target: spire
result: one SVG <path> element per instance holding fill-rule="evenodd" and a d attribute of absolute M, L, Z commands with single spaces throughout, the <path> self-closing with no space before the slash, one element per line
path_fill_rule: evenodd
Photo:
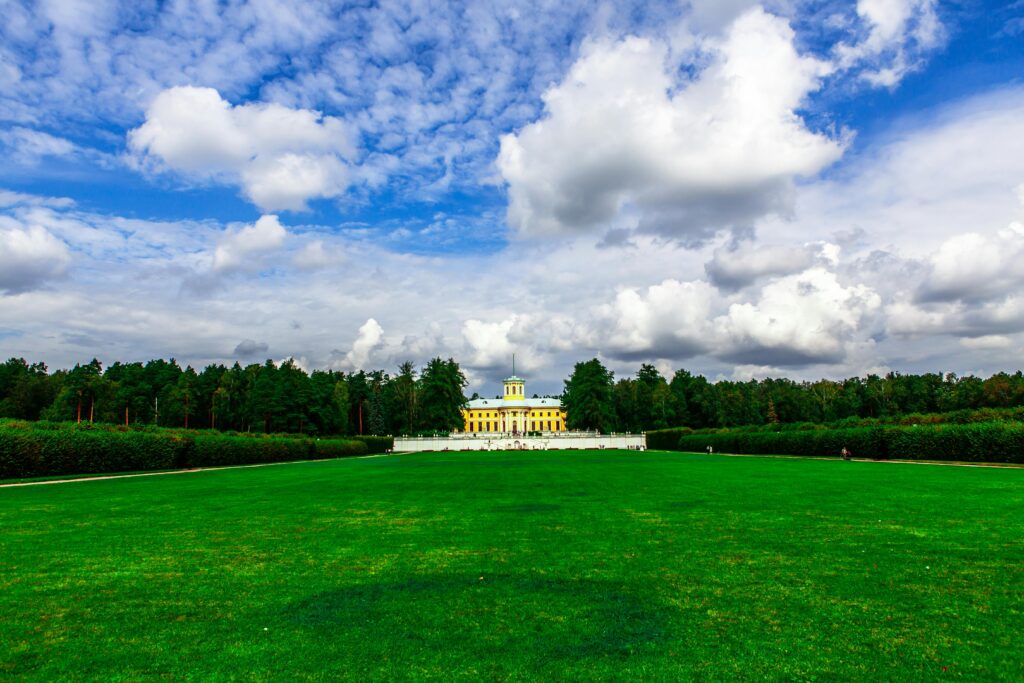
<path fill-rule="evenodd" d="M 513 353 L 512 356 L 512 376 L 515 376 L 515 353 Z"/>

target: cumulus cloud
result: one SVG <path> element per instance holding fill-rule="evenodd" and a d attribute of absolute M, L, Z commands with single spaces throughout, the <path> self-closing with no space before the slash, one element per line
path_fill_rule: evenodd
<path fill-rule="evenodd" d="M 563 349 L 565 344 L 573 345 L 576 341 L 575 332 L 561 315 L 535 315 L 528 313 L 517 313 L 495 323 L 472 319 L 465 321 L 462 327 L 463 352 L 459 356 L 469 368 L 485 373 L 495 379 L 510 372 L 513 354 L 515 354 L 517 372 L 531 373 L 545 367 L 553 351 Z"/>
<path fill-rule="evenodd" d="M 288 234 L 276 215 L 266 215 L 261 217 L 252 225 L 234 229 L 227 229 L 213 252 L 212 263 L 212 271 L 222 273 L 240 270 L 257 270 L 263 265 L 263 257 L 274 252 L 282 246 Z"/>
<path fill-rule="evenodd" d="M 839 248 L 834 244 L 821 243 L 798 246 L 764 245 L 751 242 L 744 242 L 715 249 L 712 259 L 704 265 L 710 282 L 723 289 L 730 290 L 740 289 L 766 277 L 788 275 L 806 270 L 817 262 L 823 261 L 835 265 Z"/>
<path fill-rule="evenodd" d="M 714 344 L 709 323 L 714 291 L 705 281 L 683 282 L 670 279 L 642 290 L 625 288 L 616 295 L 614 302 L 599 309 L 598 317 L 603 323 L 601 327 L 602 349 L 614 357 L 624 359 L 656 358 L 671 359 L 686 359 L 709 350 Z"/>
<path fill-rule="evenodd" d="M 508 222 L 522 235 L 541 235 L 628 226 L 675 236 L 706 236 L 720 228 L 745 224 L 766 213 L 788 211 L 793 178 L 813 175 L 841 156 L 845 141 L 809 130 L 795 111 L 831 69 L 827 63 L 796 52 L 793 32 L 784 20 L 756 8 L 740 16 L 721 39 L 708 39 L 705 46 L 711 63 L 691 81 L 680 84 L 666 44 L 654 39 L 632 37 L 618 42 L 598 41 L 587 44 L 563 81 L 544 93 L 545 117 L 502 139 L 497 164 L 509 190 Z"/>
<path fill-rule="evenodd" d="M 234 356 L 242 358 L 251 358 L 260 354 L 266 353 L 269 349 L 269 345 L 264 342 L 257 342 L 251 339 L 245 339 L 236 346 L 233 352 Z"/>
<path fill-rule="evenodd" d="M 263 210 L 304 210 L 309 199 L 337 197 L 347 188 L 349 172 L 346 158 L 354 153 L 348 129 L 340 119 L 306 109 L 293 109 L 272 103 L 255 103 L 232 106 L 215 89 L 183 86 L 168 89 L 158 94 L 147 110 L 145 123 L 129 132 L 128 147 L 144 163 L 167 168 L 186 176 L 238 183 L 247 197 Z"/>
<path fill-rule="evenodd" d="M 886 307 L 887 330 L 890 334 L 911 339 L 932 336 L 950 335 L 971 338 L 1010 334 L 1024 331 L 1024 296 L 1009 295 L 1000 299 L 982 303 L 973 302 L 967 303 L 960 301 L 921 304 L 903 299 L 898 299 Z"/>
<path fill-rule="evenodd" d="M 953 237 L 945 241 L 929 260 L 929 273 L 919 292 L 919 299 L 923 301 L 946 301 L 955 300 L 978 301 L 1004 296 L 1020 288 L 1024 283 L 1024 225 L 1015 221 L 1008 228 L 989 234 L 973 232 Z"/>
<path fill-rule="evenodd" d="M 9 293 L 17 293 L 33 289 L 52 279 L 64 275 L 71 261 L 71 257 L 67 244 L 39 225 L 23 226 L 11 220 L 0 218 L 0 290 Z"/>
<path fill-rule="evenodd" d="M 843 285 L 836 274 L 820 266 L 815 266 L 798 273 L 774 279 L 754 293 L 754 298 L 730 301 L 706 281 L 681 282 L 671 279 L 644 289 L 626 289 L 619 292 L 613 303 L 599 307 L 595 316 L 599 349 L 611 357 L 624 360 L 670 359 L 681 360 L 707 355 L 750 367 L 801 367 L 814 364 L 834 364 L 845 360 L 852 346 L 862 339 L 864 320 L 880 308 L 881 298 L 873 289 L 861 284 Z"/>
<path fill-rule="evenodd" d="M 797 366 L 815 363 L 837 363 L 845 358 L 848 343 L 856 338 L 864 318 L 881 307 L 881 299 L 874 290 L 863 284 L 844 286 L 834 273 L 816 266 L 802 273 L 781 278 L 765 286 L 756 302 L 731 304 L 726 315 L 716 319 L 715 323 L 724 344 L 720 356 L 739 363 L 781 366 Z"/>
<path fill-rule="evenodd" d="M 59 368 L 101 353 L 113 357 L 174 356 L 188 363 L 224 362 L 236 341 L 258 335 L 280 357 L 292 355 L 320 368 L 333 360 L 338 367 L 394 368 L 397 360 L 423 361 L 436 354 L 494 366 L 476 371 L 489 395 L 497 376 L 507 373 L 509 349 L 545 363 L 529 375 L 531 391 L 556 390 L 574 362 L 597 354 L 621 375 L 664 355 L 674 364 L 713 377 L 761 376 L 781 372 L 795 378 L 857 374 L 885 365 L 901 370 L 995 371 L 1015 364 L 1024 327 L 1024 302 L 1012 266 L 993 260 L 1002 289 L 988 291 L 961 277 L 967 295 L 939 300 L 921 295 L 955 279 L 935 263 L 944 243 L 970 231 L 1012 256 L 1015 237 L 1004 243 L 996 231 L 1020 213 L 1011 190 L 1024 176 L 1020 91 L 976 99 L 928 119 L 922 129 L 897 128 L 891 138 L 875 142 L 840 173 L 797 185 L 794 217 L 762 219 L 733 252 L 719 240 L 695 249 L 650 234 L 632 233 L 630 251 L 596 248 L 593 234 L 551 243 L 515 241 L 497 253 L 457 257 L 395 252 L 376 238 L 372 226 L 336 231 L 330 226 L 307 226 L 275 247 L 277 229 L 206 221 L 154 222 L 92 213 L 59 200 L 0 193 L 1 212 L 20 226 L 39 225 L 68 246 L 76 261 L 68 281 L 0 298 L 4 354 L 40 358 Z M 808 243 L 839 231 L 858 237 L 843 241 L 842 255 L 823 252 L 801 271 Z M 182 296 L 176 284 L 198 271 L 211 273 L 218 285 L 202 297 Z M 346 254 L 345 268 L 312 268 L 322 254 Z M 393 338 L 367 333 L 355 334 L 370 319 L 384 321 Z M 483 321 L 473 349 L 462 333 L 466 320 Z M 759 249 L 772 250 L 786 268 L 757 263 Z M 427 336 L 414 335 L 425 318 L 437 325 Z M 224 271 L 211 270 L 217 248 L 221 249 Z M 862 287 L 874 292 L 886 305 L 878 310 Z M 723 287 L 730 276 L 744 288 Z M 741 264 L 730 270 L 725 263 L 730 257 Z"/>
<path fill-rule="evenodd" d="M 515 346 L 509 339 L 509 334 L 516 322 L 515 318 L 509 318 L 499 322 L 486 322 L 474 319 L 467 320 L 463 325 L 462 333 L 471 355 L 466 360 L 467 364 L 478 369 L 490 369 L 510 365 L 512 356 L 515 351 Z"/>
<path fill-rule="evenodd" d="M 373 369 L 372 364 L 378 352 L 384 349 L 386 345 L 383 329 L 375 319 L 369 318 L 359 329 L 350 351 L 345 354 L 342 363 L 343 367 L 353 370 L 366 370 Z"/>

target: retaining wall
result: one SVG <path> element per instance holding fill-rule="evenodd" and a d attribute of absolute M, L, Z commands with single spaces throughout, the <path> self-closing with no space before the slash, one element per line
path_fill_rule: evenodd
<path fill-rule="evenodd" d="M 393 452 L 449 451 L 471 450 L 476 451 L 501 450 L 545 450 L 568 449 L 619 449 L 646 450 L 646 436 L 642 434 L 570 434 L 535 436 L 492 435 L 435 437 L 395 437 Z"/>

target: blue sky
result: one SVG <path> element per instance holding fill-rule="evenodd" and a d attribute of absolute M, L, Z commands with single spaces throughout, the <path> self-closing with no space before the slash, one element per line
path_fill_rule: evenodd
<path fill-rule="evenodd" d="M 0 53 L 0 352 L 65 366 L 97 356 L 108 361 L 173 356 L 191 363 L 258 361 L 251 348 L 278 359 L 294 356 L 307 367 L 386 368 L 440 354 L 459 358 L 477 388 L 495 383 L 515 351 L 538 390 L 555 391 L 574 361 L 598 355 L 622 375 L 649 361 L 668 373 L 683 366 L 716 377 L 834 377 L 893 370 L 979 372 L 1016 368 L 1024 337 L 1024 267 L 1015 255 L 1024 252 L 1024 3 L 920 0 L 614 3 L 476 3 L 429 6 L 400 3 L 204 2 L 130 3 L 55 1 L 3 4 Z"/>

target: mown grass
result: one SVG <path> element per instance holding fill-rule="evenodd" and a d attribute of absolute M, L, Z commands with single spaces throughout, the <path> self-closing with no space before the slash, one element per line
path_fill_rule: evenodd
<path fill-rule="evenodd" d="M 1021 635 L 1024 615 L 1024 472 L 1012 470 L 602 451 L 526 453 L 445 453 L 334 461 L 0 490 L 0 678 L 14 680 L 382 680 L 415 679 L 734 680 L 738 679 L 1019 680 L 1024 676 Z"/>

